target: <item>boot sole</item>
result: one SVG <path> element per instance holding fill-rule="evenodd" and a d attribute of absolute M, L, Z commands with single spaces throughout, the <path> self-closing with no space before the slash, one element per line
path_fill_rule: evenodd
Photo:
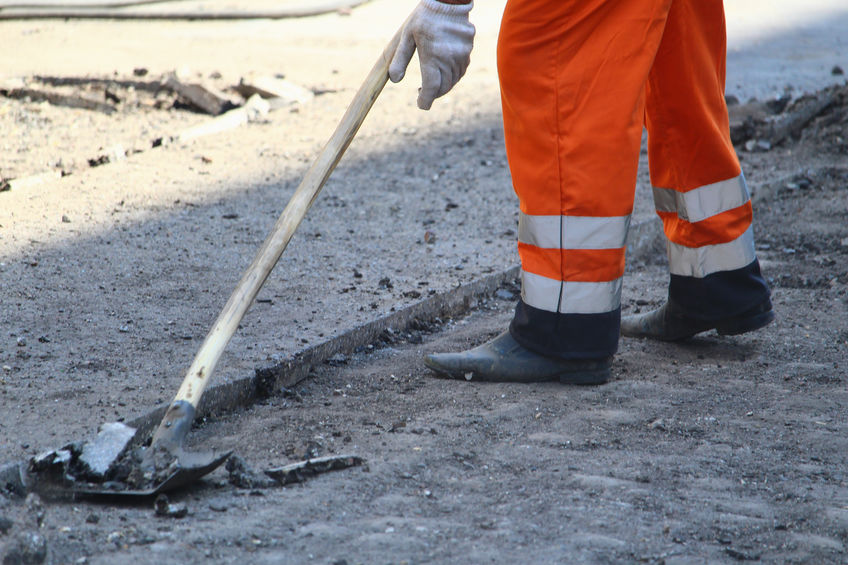
<path fill-rule="evenodd" d="M 528 384 L 542 382 L 559 382 L 566 385 L 590 386 L 603 384 L 611 379 L 611 371 L 609 367 L 586 370 L 568 371 L 540 378 L 533 376 L 493 377 L 480 371 L 468 370 L 455 370 L 446 368 L 425 358 L 424 363 L 426 367 L 441 377 L 453 380 L 470 380 L 476 382 L 496 382 Z M 465 378 L 468 373 L 474 376 L 470 379 Z"/>
<path fill-rule="evenodd" d="M 651 339 L 668 342 L 680 342 L 691 338 L 701 333 L 708 332 L 714 330 L 720 335 L 737 335 L 747 333 L 765 327 L 775 319 L 775 315 L 769 304 L 769 309 L 752 314 L 739 316 L 719 321 L 712 324 L 706 323 L 689 331 L 671 334 L 653 333 L 646 331 L 632 330 L 634 331 L 622 330 L 621 335 L 627 337 Z"/>
<path fill-rule="evenodd" d="M 564 373 L 559 375 L 558 379 L 561 384 L 585 386 L 598 385 L 604 384 L 610 380 L 611 376 L 611 372 L 610 367 L 591 371 L 583 371 L 572 373 Z"/>
<path fill-rule="evenodd" d="M 717 325 L 715 329 L 719 335 L 737 335 L 757 330 L 770 324 L 776 317 L 772 309 L 758 314 L 741 319 L 738 319 Z"/>

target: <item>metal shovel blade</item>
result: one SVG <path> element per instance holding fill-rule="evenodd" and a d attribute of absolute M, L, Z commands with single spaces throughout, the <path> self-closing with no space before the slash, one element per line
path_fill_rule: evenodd
<path fill-rule="evenodd" d="M 195 407 L 186 401 L 175 401 L 170 406 L 152 439 L 151 445 L 142 451 L 136 453 L 126 482 L 79 485 L 74 491 L 78 495 L 119 497 L 147 497 L 188 485 L 216 469 L 231 455 L 232 451 L 219 454 L 213 451 L 188 451 L 182 447 L 195 415 Z"/>
<path fill-rule="evenodd" d="M 181 449 L 178 453 L 174 453 L 175 461 L 169 468 L 171 472 L 159 480 L 153 481 L 147 488 L 129 488 L 123 483 L 86 484 L 77 486 L 72 491 L 74 495 L 97 497 L 148 497 L 183 487 L 192 483 L 215 470 L 230 457 L 232 451 L 219 454 L 212 452 L 190 452 Z"/>

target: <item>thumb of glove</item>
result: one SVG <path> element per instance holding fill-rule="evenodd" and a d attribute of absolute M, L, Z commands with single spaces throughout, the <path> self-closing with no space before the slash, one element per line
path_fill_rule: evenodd
<path fill-rule="evenodd" d="M 399 44 L 396 50 L 389 67 L 389 77 L 392 82 L 396 83 L 402 80 L 405 75 L 406 70 L 416 49 L 416 45 L 411 33 L 404 29 Z"/>

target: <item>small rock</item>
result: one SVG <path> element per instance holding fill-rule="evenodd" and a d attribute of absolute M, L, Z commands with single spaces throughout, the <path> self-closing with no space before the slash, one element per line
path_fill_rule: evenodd
<path fill-rule="evenodd" d="M 428 244 L 434 244 L 436 240 L 436 235 L 433 231 L 427 230 L 424 234 L 424 242 Z"/>
<path fill-rule="evenodd" d="M 0 516 L 0 534 L 4 535 L 8 533 L 11 529 L 14 524 L 12 520 L 4 516 Z"/>
<path fill-rule="evenodd" d="M 326 362 L 328 365 L 335 366 L 339 366 L 344 365 L 348 363 L 349 359 L 345 354 L 341 353 L 336 353 L 327 359 Z"/>
<path fill-rule="evenodd" d="M 43 525 L 46 515 L 46 510 L 42 501 L 38 495 L 34 493 L 30 493 L 25 500 L 25 506 L 26 516 L 30 519 L 32 526 L 39 528 Z"/>
<path fill-rule="evenodd" d="M 119 458 L 135 435 L 136 429 L 119 422 L 113 422 L 102 425 L 95 439 L 84 444 L 79 459 L 86 467 L 92 477 L 98 479 L 104 478 L 112 466 Z"/>
<path fill-rule="evenodd" d="M 22 474 L 21 463 L 16 462 L 0 465 L 0 494 L 14 494 L 18 496 L 23 496 L 27 491 Z M 0 527 L 1 532 L 3 527 Z"/>
<path fill-rule="evenodd" d="M 766 108 L 773 114 L 778 114 L 782 113 L 791 101 L 791 95 L 786 94 L 778 98 L 766 101 L 765 104 Z"/>
<path fill-rule="evenodd" d="M 188 515 L 188 509 L 186 503 L 181 503 L 171 504 L 166 494 L 159 494 L 154 503 L 154 507 L 156 516 L 174 518 L 182 518 Z"/>
<path fill-rule="evenodd" d="M 61 449 L 41 453 L 31 458 L 29 464 L 29 470 L 35 472 L 47 472 L 62 473 L 66 472 L 68 463 L 71 461 L 72 453 L 70 449 Z M 29 446 L 26 447 L 22 446 L 26 450 Z"/>
<path fill-rule="evenodd" d="M 834 76 L 839 76 L 844 75 L 844 70 L 839 65 L 835 65 L 831 70 L 831 74 Z"/>
<path fill-rule="evenodd" d="M 225 467 L 229 475 L 229 482 L 234 486 L 244 489 L 267 488 L 278 486 L 278 483 L 272 479 L 251 469 L 245 460 L 241 457 L 237 455 L 232 455 L 226 462 Z"/>
<path fill-rule="evenodd" d="M 16 343 L 18 347 L 26 347 L 27 343 L 27 341 L 25 337 L 21 336 L 16 339 Z"/>
<path fill-rule="evenodd" d="M 71 222 L 70 218 L 66 215 L 62 215 L 61 218 L 62 223 L 71 223 Z"/>
<path fill-rule="evenodd" d="M 495 297 L 504 300 L 513 300 L 515 295 L 511 291 L 504 289 L 498 289 L 495 293 Z"/>
<path fill-rule="evenodd" d="M 756 561 L 760 560 L 760 554 L 756 554 L 738 550 L 730 547 L 725 548 L 725 553 L 732 558 L 738 561 Z"/>
<path fill-rule="evenodd" d="M 663 419 L 658 419 L 648 424 L 649 429 L 656 430 L 664 431 L 667 429 L 665 423 Z"/>
<path fill-rule="evenodd" d="M 30 531 L 18 534 L 7 546 L 2 556 L 2 564 L 14 564 L 37 565 L 45 562 L 47 557 L 47 540 L 37 532 Z"/>

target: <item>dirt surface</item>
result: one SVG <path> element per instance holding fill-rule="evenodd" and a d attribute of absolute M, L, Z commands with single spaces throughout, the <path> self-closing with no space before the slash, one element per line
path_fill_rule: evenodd
<path fill-rule="evenodd" d="M 769 143 L 774 127 L 802 107 L 801 93 L 844 81 L 844 43 L 820 43 L 845 18 L 843 13 L 777 37 L 760 30 L 747 42 L 731 36 L 729 92 L 742 102 L 731 110 L 743 136 L 738 147 L 754 196 L 758 254 L 774 292 L 777 321 L 766 330 L 730 339 L 709 334 L 679 345 L 622 339 L 610 384 L 596 388 L 472 384 L 434 379 L 420 364 L 424 352 L 462 349 L 498 334 L 507 325 L 517 289 L 509 285 L 482 299 L 467 318 L 428 322 L 315 368 L 308 380 L 248 408 L 208 418 L 189 436 L 195 445 L 232 449 L 257 471 L 317 455 L 356 454 L 368 463 L 283 488 L 236 488 L 223 469 L 169 501 L 188 510 L 184 517 L 157 517 L 152 500 L 132 505 L 86 501 L 42 502 L 0 496 L 0 542 L 5 559 L 55 563 L 310 562 L 320 563 L 581 562 L 702 563 L 739 561 L 837 563 L 848 561 L 848 490 L 846 486 L 846 371 L 848 295 L 848 101 L 842 93 L 785 141 Z M 15 53 L 4 76 L 40 85 L 38 76 L 154 81 L 175 70 L 241 101 L 230 88 L 248 74 L 280 75 L 317 93 L 313 101 L 271 112 L 255 123 L 191 142 L 154 147 L 153 141 L 211 120 L 165 94 L 121 91 L 111 114 L 0 97 L 0 177 L 7 180 L 54 174 L 0 193 L 0 407 L 0 464 L 91 436 L 103 422 L 131 419 L 170 399 L 207 329 L 383 46 L 414 2 L 374 1 L 351 12 L 289 22 L 199 23 L 5 22 L 0 50 Z M 515 265 L 515 205 L 503 151 L 494 62 L 495 33 L 502 1 L 475 7 L 479 32 L 474 63 L 459 88 L 427 114 L 414 110 L 415 85 L 410 81 L 388 87 L 221 360 L 214 382 L 229 383 L 379 318 Z M 634 225 L 641 239 L 633 244 L 624 291 L 625 313 L 651 308 L 663 300 L 667 278 L 642 157 Z M 92 168 L 89 162 L 119 146 L 126 158 Z M 772 61 L 781 48 L 794 50 L 802 68 Z"/>

